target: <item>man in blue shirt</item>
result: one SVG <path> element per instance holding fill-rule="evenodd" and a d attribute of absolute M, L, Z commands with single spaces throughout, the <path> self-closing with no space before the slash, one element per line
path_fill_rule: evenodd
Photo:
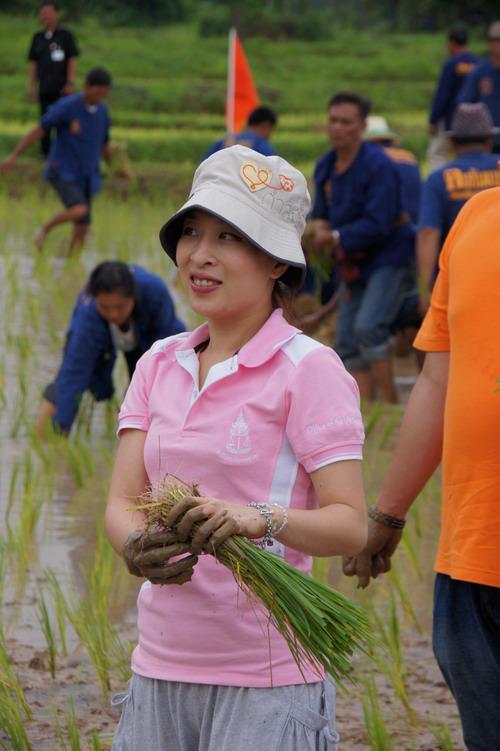
<path fill-rule="evenodd" d="M 264 106 L 260 106 L 252 110 L 248 118 L 246 130 L 236 134 L 229 134 L 224 138 L 217 141 L 208 149 L 203 158 L 203 160 L 222 149 L 237 144 L 243 145 L 266 156 L 272 156 L 276 153 L 268 141 L 277 123 L 278 118 L 275 112 L 269 108 Z"/>
<path fill-rule="evenodd" d="M 414 154 L 405 149 L 399 148 L 397 134 L 391 131 L 385 118 L 381 116 L 370 115 L 367 119 L 367 125 L 364 135 L 364 139 L 380 145 L 388 156 L 394 161 L 398 170 L 401 180 L 403 195 L 403 201 L 414 224 L 418 223 L 418 214 L 420 205 L 421 185 L 421 177 L 418 161 Z"/>
<path fill-rule="evenodd" d="M 40 227 L 33 239 L 40 250 L 49 231 L 62 223 L 72 222 L 74 226 L 69 251 L 82 246 L 90 224 L 90 209 L 91 197 L 100 190 L 99 164 L 101 157 L 110 160 L 108 147 L 110 122 L 107 108 L 103 101 L 108 95 L 111 85 L 111 77 L 107 71 L 101 68 L 90 70 L 86 77 L 83 93 L 65 97 L 54 103 L 42 117 L 39 125 L 24 136 L 12 152 L 0 165 L 0 175 L 11 169 L 19 155 L 33 143 L 42 138 L 45 132 L 56 127 L 57 136 L 50 150 L 44 175 L 57 192 L 66 208 Z"/>
<path fill-rule="evenodd" d="M 78 297 L 70 320 L 62 362 L 55 381 L 46 386 L 37 421 L 37 432 L 43 435 L 48 420 L 52 420 L 55 430 L 68 434 L 77 413 L 81 396 L 88 389 L 97 401 L 111 398 L 114 392 L 112 374 L 118 351 L 123 351 L 131 378 L 138 360 L 157 340 L 185 331 L 184 323 L 177 317 L 174 305 L 166 285 L 161 278 L 136 265 L 128 265 L 119 261 L 107 261 L 98 265 L 92 272 L 85 288 Z"/>
<path fill-rule="evenodd" d="M 464 103 L 457 107 L 449 134 L 457 158 L 430 174 L 423 189 L 417 240 L 417 258 L 421 312 L 425 312 L 429 304 L 430 292 L 438 271 L 437 264 L 439 252 L 454 221 L 465 202 L 476 193 L 484 189 L 500 186 L 500 170 L 497 166 L 499 158 L 491 154 L 493 139 L 498 130 L 494 128 L 490 112 L 484 103 Z"/>
<path fill-rule="evenodd" d="M 489 59 L 481 61 L 467 77 L 458 97 L 458 102 L 483 102 L 491 112 L 494 126 L 500 127 L 500 19 L 490 24 L 487 35 L 490 51 Z M 500 132 L 494 138 L 493 149 L 494 153 L 500 153 Z"/>
<path fill-rule="evenodd" d="M 429 119 L 428 131 L 432 136 L 427 155 L 431 169 L 435 169 L 445 163 L 449 156 L 449 143 L 443 132 L 451 127 L 451 121 L 459 92 L 467 76 L 478 62 L 480 58 L 467 50 L 468 33 L 465 29 L 458 27 L 449 31 L 447 43 L 449 57 L 443 65 L 439 80 L 433 99 Z"/>
<path fill-rule="evenodd" d="M 386 401 L 397 401 L 390 357 L 391 326 L 399 310 L 414 260 L 414 232 L 412 223 L 403 203 L 400 177 L 394 163 L 378 145 L 362 141 L 371 103 L 363 97 L 349 92 L 340 92 L 329 103 L 328 132 L 333 149 L 317 161 L 314 175 L 315 193 L 312 217 L 319 220 L 314 240 L 317 250 L 335 257 L 341 280 L 339 292 L 340 299 L 336 335 L 336 350 L 358 382 L 362 398 L 374 399 L 376 386 Z M 330 223 L 330 229 L 326 229 L 324 219 Z"/>

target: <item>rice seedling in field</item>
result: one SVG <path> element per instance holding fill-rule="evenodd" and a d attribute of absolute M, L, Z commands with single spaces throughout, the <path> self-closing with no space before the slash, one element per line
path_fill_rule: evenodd
<path fill-rule="evenodd" d="M 457 751 L 457 748 L 453 741 L 451 737 L 450 732 L 447 726 L 441 723 L 442 724 L 433 724 L 431 727 L 432 733 L 435 739 L 438 744 L 439 751 Z"/>
<path fill-rule="evenodd" d="M 32 719 L 32 714 L 24 695 L 22 687 L 10 663 L 4 636 L 3 630 L 0 630 L 0 708 L 4 707 L 6 717 L 11 717 L 14 728 L 18 719 L 21 722 Z"/>
<path fill-rule="evenodd" d="M 381 671 L 387 678 L 404 707 L 412 724 L 416 724 L 418 719 L 415 711 L 412 707 L 406 684 L 407 672 L 404 659 L 400 637 L 400 625 L 396 600 L 392 588 L 389 588 L 389 614 L 386 622 L 382 617 L 379 610 L 369 600 L 365 605 L 370 617 L 377 638 L 382 646 L 382 650 L 376 648 L 373 653 L 374 660 Z"/>
<path fill-rule="evenodd" d="M 80 737 L 77 720 L 75 714 L 75 710 L 73 697 L 71 697 L 68 708 L 64 714 L 64 732 L 57 712 L 55 716 L 55 724 L 56 734 L 60 744 L 61 751 L 81 751 L 82 747 Z"/>
<path fill-rule="evenodd" d="M 42 592 L 38 599 L 38 618 L 46 640 L 48 653 L 49 664 L 49 668 L 52 678 L 55 678 L 56 670 L 56 644 L 55 635 L 50 618 L 46 603 Z"/>
<path fill-rule="evenodd" d="M 364 690 L 361 699 L 366 730 L 371 751 L 391 751 L 395 748 L 392 743 L 390 732 L 385 722 L 378 698 L 378 693 L 376 685 L 372 677 L 363 681 L 363 686 Z"/>
<path fill-rule="evenodd" d="M 242 590 L 250 597 L 261 601 L 269 615 L 270 620 L 286 640 L 289 648 L 300 670 L 305 660 L 323 668 L 339 682 L 351 678 L 350 658 L 356 649 L 366 652 L 372 640 L 371 632 L 365 615 L 361 609 L 331 588 L 293 568 L 282 559 L 261 549 L 245 538 L 234 534 L 213 553 L 218 561 L 230 569 Z M 149 526 L 153 528 L 163 527 L 171 509 L 186 495 L 199 495 L 196 486 L 183 486 L 175 483 L 156 486 L 138 500 L 138 508 L 146 510 Z"/>
<path fill-rule="evenodd" d="M 66 656 L 68 652 L 67 648 L 66 633 L 66 601 L 60 584 L 54 572 L 50 569 L 45 569 L 44 574 L 50 589 L 54 608 L 62 654 Z"/>

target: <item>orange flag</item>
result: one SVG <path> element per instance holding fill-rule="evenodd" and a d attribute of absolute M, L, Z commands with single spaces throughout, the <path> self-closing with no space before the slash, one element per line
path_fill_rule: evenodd
<path fill-rule="evenodd" d="M 258 95 L 243 47 L 235 28 L 229 31 L 228 81 L 226 107 L 226 124 L 228 133 L 233 134 L 239 131 L 245 126 L 249 114 L 260 102 Z"/>

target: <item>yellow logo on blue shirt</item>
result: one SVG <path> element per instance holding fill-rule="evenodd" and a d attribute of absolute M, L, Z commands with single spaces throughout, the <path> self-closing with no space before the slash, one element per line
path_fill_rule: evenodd
<path fill-rule="evenodd" d="M 79 122 L 77 119 L 71 120 L 70 131 L 73 135 L 78 135 L 81 131 L 81 127 Z"/>
<path fill-rule="evenodd" d="M 456 167 L 444 170 L 443 175 L 445 186 L 450 200 L 464 201 L 467 200 L 479 191 L 490 188 L 500 186 L 500 170 L 488 170 L 480 171 L 476 169 L 472 169 L 464 171 Z"/>

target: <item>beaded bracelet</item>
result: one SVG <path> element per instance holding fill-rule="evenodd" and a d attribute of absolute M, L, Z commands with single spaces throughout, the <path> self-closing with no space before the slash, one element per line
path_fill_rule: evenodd
<path fill-rule="evenodd" d="M 274 542 L 274 536 L 280 533 L 284 528 L 288 522 L 288 509 L 276 503 L 269 504 L 252 501 L 247 506 L 257 509 L 261 515 L 265 517 L 265 524 L 266 522 L 265 532 L 260 543 L 258 543 L 260 547 L 272 546 Z M 273 523 L 273 519 L 274 513 L 273 506 L 283 511 L 283 518 L 276 528 Z"/>
<path fill-rule="evenodd" d="M 368 516 L 375 521 L 383 524 L 387 526 L 392 528 L 401 529 L 405 526 L 406 522 L 406 518 L 400 518 L 393 516 L 381 511 L 374 506 L 371 506 L 368 511 Z"/>

